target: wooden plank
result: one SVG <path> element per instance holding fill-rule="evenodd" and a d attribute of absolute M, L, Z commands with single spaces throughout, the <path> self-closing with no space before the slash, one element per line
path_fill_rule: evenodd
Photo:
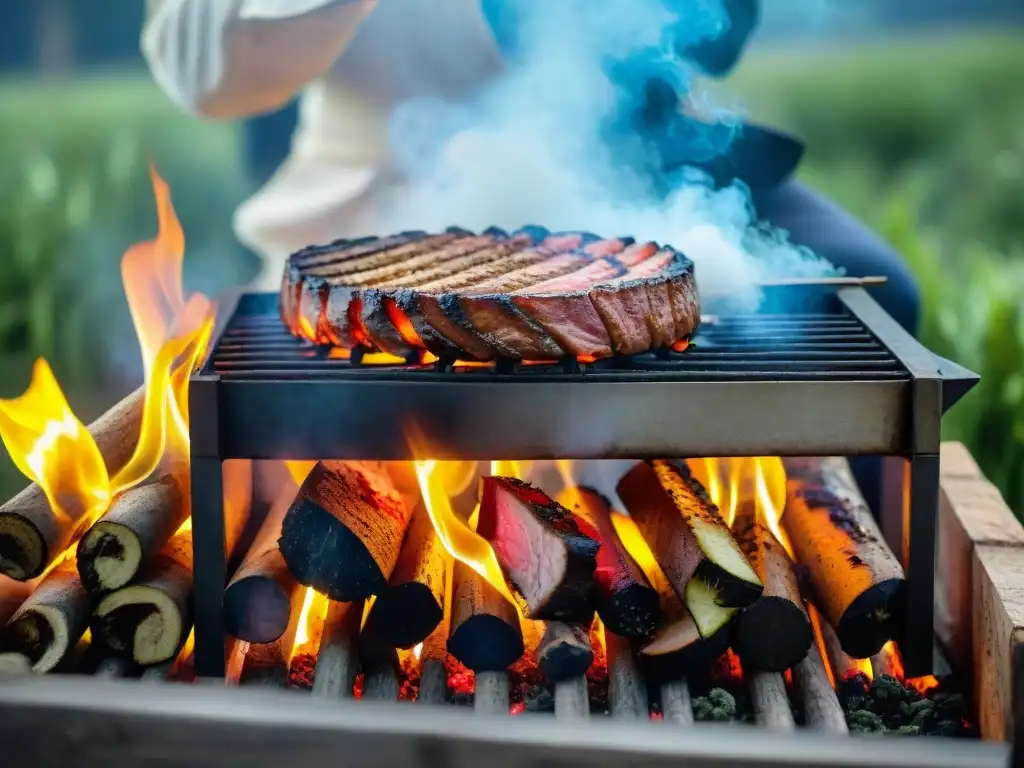
<path fill-rule="evenodd" d="M 936 567 L 936 634 L 956 672 L 972 678 L 979 729 L 983 738 L 1003 741 L 1012 733 L 1013 653 L 1024 643 L 1024 529 L 995 487 L 983 475 L 971 455 L 961 443 L 944 443 L 941 448 L 939 531 L 939 551 Z"/>
<path fill-rule="evenodd" d="M 1024 644 L 1024 548 L 987 545 L 980 545 L 975 548 L 973 573 L 974 593 L 973 647 L 975 664 L 974 677 L 974 691 L 978 709 L 978 724 L 983 739 L 1006 740 L 1012 732 L 1012 662 L 1015 650 Z"/>

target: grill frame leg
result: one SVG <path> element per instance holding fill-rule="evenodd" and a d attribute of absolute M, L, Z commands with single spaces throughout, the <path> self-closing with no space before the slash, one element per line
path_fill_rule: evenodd
<path fill-rule="evenodd" d="M 192 457 L 191 484 L 193 519 L 193 597 L 195 632 L 195 672 L 198 677 L 224 677 L 226 669 L 225 648 L 225 631 L 223 619 L 223 594 L 226 582 L 226 569 L 223 474 L 223 465 L 219 458 Z"/>

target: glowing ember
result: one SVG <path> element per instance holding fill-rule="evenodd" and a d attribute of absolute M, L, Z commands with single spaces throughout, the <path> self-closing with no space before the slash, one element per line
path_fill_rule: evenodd
<path fill-rule="evenodd" d="M 891 675 L 907 686 L 912 688 L 924 695 L 939 685 L 939 681 L 933 676 L 926 676 L 906 679 L 901 654 L 894 642 L 890 640 L 875 657 L 884 660 Z M 870 670 L 868 674 L 870 680 L 879 675 L 878 671 L 871 668 L 871 661 L 866 661 Z"/>
<path fill-rule="evenodd" d="M 17 398 L 0 401 L 0 435 L 15 465 L 43 490 L 55 515 L 64 520 L 81 520 L 83 529 L 105 512 L 111 497 L 106 467 L 94 440 L 86 428 L 74 415 L 48 364 L 40 358 L 34 366 L 31 382 L 23 395 Z"/>

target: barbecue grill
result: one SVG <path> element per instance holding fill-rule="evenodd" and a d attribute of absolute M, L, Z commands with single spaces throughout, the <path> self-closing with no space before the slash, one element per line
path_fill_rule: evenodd
<path fill-rule="evenodd" d="M 598 459 L 679 456 L 735 456 L 884 455 L 887 493 L 883 501 L 882 528 L 892 548 L 901 556 L 907 575 L 907 623 L 901 644 L 909 677 L 931 673 L 933 649 L 933 598 L 941 416 L 979 380 L 974 374 L 931 353 L 908 334 L 860 287 L 771 290 L 759 314 L 723 314 L 707 318 L 689 349 L 586 362 L 571 360 L 549 364 L 499 362 L 487 367 L 419 358 L 379 365 L 371 356 L 314 347 L 291 336 L 278 317 L 276 294 L 239 293 L 225 298 L 207 362 L 191 381 L 190 398 L 195 557 L 196 670 L 201 676 L 222 676 L 225 667 L 222 604 L 225 579 L 222 462 L 231 459 L 413 459 L 408 430 L 414 424 L 436 459 Z"/>

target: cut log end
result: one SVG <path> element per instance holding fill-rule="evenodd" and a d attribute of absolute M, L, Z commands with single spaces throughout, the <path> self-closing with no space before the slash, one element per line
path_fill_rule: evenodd
<path fill-rule="evenodd" d="M 46 564 L 47 554 L 47 545 L 39 529 L 27 519 L 17 514 L 12 513 L 0 515 L 0 573 L 16 580 L 23 581 L 39 576 Z"/>
<path fill-rule="evenodd" d="M 386 584 L 387 578 L 361 539 L 329 513 L 308 500 L 301 500 L 293 506 L 283 524 L 279 546 L 291 572 L 298 582 L 340 602 L 350 602 L 364 599 L 381 591 Z"/>
<path fill-rule="evenodd" d="M 843 650 L 853 658 L 862 659 L 877 654 L 889 640 L 899 636 L 903 628 L 902 620 L 905 613 L 905 580 L 898 578 L 879 582 L 865 591 L 850 604 L 835 628 Z"/>
<path fill-rule="evenodd" d="M 20 653 L 11 652 L 9 653 L 0 653 L 0 678 L 7 677 L 17 677 L 32 674 L 32 662 L 28 657 Z"/>
<path fill-rule="evenodd" d="M 337 601 L 350 602 L 378 594 L 385 586 L 397 561 L 403 537 L 411 517 L 411 510 L 383 467 L 370 462 L 320 462 L 312 470 L 300 488 L 299 494 L 283 519 L 279 548 L 290 571 L 301 584 L 309 586 Z"/>
<path fill-rule="evenodd" d="M 72 640 L 65 614 L 55 606 L 42 604 L 24 612 L 9 623 L 4 630 L 3 643 L 3 651 L 22 655 L 30 660 L 33 672 L 44 673 L 55 668 L 71 648 Z"/>
<path fill-rule="evenodd" d="M 556 682 L 584 675 L 593 662 L 594 656 L 587 628 L 575 625 L 569 625 L 558 622 L 549 622 L 536 653 L 538 666 L 549 681 Z"/>
<path fill-rule="evenodd" d="M 433 590 L 425 584 L 418 582 L 409 582 L 390 587 L 381 592 L 374 604 L 370 620 L 374 625 L 375 633 L 383 640 L 398 648 L 410 648 L 426 639 L 441 622 L 444 615 L 443 606 L 439 604 Z"/>
<path fill-rule="evenodd" d="M 78 545 L 77 558 L 79 573 L 84 586 L 91 592 L 108 592 L 126 585 L 137 574 L 142 558 L 142 549 L 137 535 L 128 527 L 118 523 L 101 521 L 97 523 L 87 532 Z"/>
<path fill-rule="evenodd" d="M 251 577 L 231 584 L 224 594 L 224 605 L 225 627 L 232 636 L 254 643 L 270 643 L 280 638 L 287 629 L 292 611 L 292 596 L 286 593 L 273 578 Z"/>
<path fill-rule="evenodd" d="M 608 630 L 620 636 L 632 638 L 645 638 L 650 636 L 657 626 L 660 615 L 658 592 L 645 584 L 633 584 L 609 596 L 604 596 L 599 602 L 598 613 Z"/>
<path fill-rule="evenodd" d="M 745 669 L 749 668 L 753 671 L 780 672 L 793 667 L 805 657 L 813 641 L 813 632 L 806 614 L 789 599 L 772 596 L 763 596 L 740 614 L 736 626 L 736 636 L 733 645 Z"/>
<path fill-rule="evenodd" d="M 469 618 L 454 630 L 448 641 L 448 652 L 466 666 L 476 672 L 505 670 L 513 664 L 522 656 L 524 649 L 522 634 L 519 628 L 494 615 L 482 614 Z"/>
<path fill-rule="evenodd" d="M 515 478 L 487 477 L 483 479 L 483 491 L 477 532 L 491 544 L 525 616 L 532 619 L 590 625 L 595 611 L 594 574 L 599 543 L 598 535 L 592 526 L 534 487 Z"/>
<path fill-rule="evenodd" d="M 97 639 L 113 651 L 130 656 L 137 665 L 146 666 L 167 661 L 176 656 L 183 639 L 185 623 L 177 604 L 170 596 L 152 586 L 136 585 L 109 595 L 98 604 L 93 617 L 92 630 Z"/>

